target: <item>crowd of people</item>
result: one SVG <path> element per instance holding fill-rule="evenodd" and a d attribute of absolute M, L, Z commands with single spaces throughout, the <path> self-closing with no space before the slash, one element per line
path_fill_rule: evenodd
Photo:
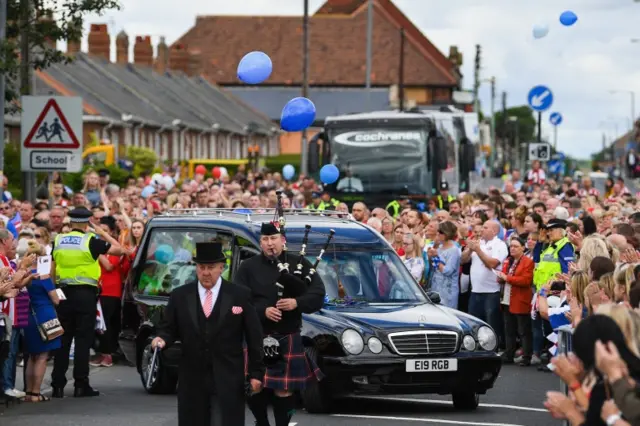
<path fill-rule="evenodd" d="M 49 400 L 40 391 L 48 359 L 60 349 L 60 336 L 43 343 L 39 324 L 54 317 L 60 296 L 50 276 L 37 273 L 37 258 L 51 254 L 56 235 L 70 232 L 70 211 L 85 207 L 92 212 L 89 229 L 121 248 L 121 254 L 101 254 L 100 298 L 106 327 L 91 364 L 109 368 L 117 358 L 120 302 L 124 282 L 148 220 L 171 209 L 233 208 L 237 211 L 275 208 L 278 190 L 283 191 L 283 208 L 310 209 L 341 215 L 370 226 L 386 238 L 418 283 L 426 290 L 439 293 L 441 305 L 467 312 L 489 323 L 497 333 L 503 362 L 555 373 L 568 383 L 569 395 L 550 391 L 545 405 L 555 417 L 569 419 L 572 424 L 640 424 L 639 399 L 635 380 L 640 379 L 640 318 L 637 312 L 640 296 L 640 255 L 640 204 L 622 180 L 612 182 L 605 195 L 598 192 L 588 177 L 576 182 L 569 177 L 559 182 L 547 179 L 542 170 L 527 173 L 524 180 L 516 169 L 501 188 L 452 196 L 447 183 L 442 181 L 439 193 L 419 209 L 407 198 L 382 206 L 368 206 L 358 201 L 351 208 L 334 198 L 309 176 L 288 183 L 278 172 L 255 173 L 240 167 L 233 177 L 225 174 L 218 179 L 201 175 L 183 182 L 130 177 L 121 187 L 110 182 L 106 169 L 86 173 L 84 190 L 73 193 L 56 177 L 50 189 L 51 199 L 34 202 L 15 200 L 5 190 L 0 208 L 0 298 L 1 381 L 5 397 L 40 402 Z M 555 356 L 555 332 L 562 326 L 573 328 L 573 354 Z M 24 366 L 24 390 L 16 389 L 16 366 Z"/>

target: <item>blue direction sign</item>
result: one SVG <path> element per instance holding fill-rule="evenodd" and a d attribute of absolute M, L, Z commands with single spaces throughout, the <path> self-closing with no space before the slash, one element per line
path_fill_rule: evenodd
<path fill-rule="evenodd" d="M 550 115 L 550 121 L 553 126 L 557 126 L 561 124 L 563 120 L 563 118 L 561 114 L 557 112 L 555 112 Z"/>
<path fill-rule="evenodd" d="M 547 86 L 540 85 L 531 89 L 528 95 L 528 103 L 532 109 L 536 111 L 541 112 L 545 111 L 550 108 L 553 102 L 553 93 Z"/>

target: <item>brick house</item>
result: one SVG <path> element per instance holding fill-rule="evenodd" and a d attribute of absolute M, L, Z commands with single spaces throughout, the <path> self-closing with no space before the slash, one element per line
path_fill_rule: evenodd
<path fill-rule="evenodd" d="M 366 58 L 367 0 L 328 0 L 309 20 L 310 69 L 309 82 L 311 88 L 309 96 L 316 105 L 318 113 L 316 125 L 320 126 L 327 115 L 395 108 L 393 100 L 397 95 L 401 44 L 400 29 L 405 31 L 404 56 L 404 93 L 407 104 L 421 106 L 445 104 L 453 104 L 453 92 L 460 89 L 462 75 L 459 68 L 463 59 L 456 46 L 451 47 L 448 57 L 438 50 L 402 12 L 389 0 L 374 0 L 371 83 L 374 90 L 371 99 L 364 88 L 366 77 Z M 198 16 L 194 26 L 173 44 L 197 53 L 200 59 L 196 64 L 199 72 L 276 121 L 287 97 L 299 96 L 302 83 L 303 33 L 301 17 L 264 16 Z M 274 66 L 273 74 L 261 85 L 248 87 L 237 79 L 235 67 L 245 53 L 259 49 L 271 56 Z M 299 135 L 288 134 L 281 139 L 282 152 L 299 152 Z"/>
<path fill-rule="evenodd" d="M 169 49 L 163 39 L 157 48 L 158 54 L 154 59 L 150 36 L 139 36 L 135 39 L 133 64 L 129 60 L 129 38 L 123 31 L 115 37 L 116 63 L 110 63 L 111 39 L 106 24 L 93 24 L 88 35 L 88 53 L 80 52 L 80 43 L 69 42 L 67 53 L 75 58 L 70 64 L 56 64 L 42 71 L 36 71 L 35 95 L 78 96 L 83 97 L 83 142 L 87 143 L 94 132 L 102 139 L 109 139 L 123 156 L 127 146 L 142 146 L 154 149 L 162 161 L 174 162 L 192 158 L 210 158 L 237 159 L 246 157 L 248 146 L 258 145 L 263 156 L 277 155 L 279 150 L 277 126 L 267 117 L 250 107 L 193 70 L 191 55 L 177 45 Z M 9 140 L 14 144 L 20 141 L 20 116 L 6 116 Z"/>

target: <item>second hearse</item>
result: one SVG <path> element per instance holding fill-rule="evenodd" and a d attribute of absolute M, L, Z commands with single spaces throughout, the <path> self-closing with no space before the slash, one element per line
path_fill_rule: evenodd
<path fill-rule="evenodd" d="M 299 252 L 306 224 L 312 226 L 306 253 L 312 262 L 326 242 L 330 229 L 335 230 L 335 235 L 318 268 L 326 289 L 325 305 L 321 311 L 304 317 L 302 335 L 308 355 L 314 358 L 326 376 L 323 381 L 313 383 L 302 395 L 303 403 L 308 412 L 331 412 L 333 401 L 342 396 L 393 394 L 451 394 L 455 408 L 476 409 L 480 396 L 492 388 L 501 368 L 501 359 L 496 353 L 497 335 L 487 324 L 467 314 L 440 305 L 437 293 L 425 293 L 412 277 L 397 254 L 381 235 L 366 225 L 335 215 L 293 210 L 286 212 L 287 245 L 290 253 Z M 177 387 L 177 367 L 181 352 L 179 343 L 162 352 L 153 371 L 149 368 L 152 357 L 150 344 L 171 292 L 176 288 L 196 278 L 192 259 L 196 242 L 217 241 L 222 243 L 229 258 L 224 277 L 233 282 L 234 273 L 244 260 L 259 254 L 260 223 L 274 219 L 273 212 L 234 211 L 225 209 L 173 210 L 149 222 L 125 287 L 120 345 L 127 359 L 136 365 L 142 384 L 149 393 L 172 393 Z"/>

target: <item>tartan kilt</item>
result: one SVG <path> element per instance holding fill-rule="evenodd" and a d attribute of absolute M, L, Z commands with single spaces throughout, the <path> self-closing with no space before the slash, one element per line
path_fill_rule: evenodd
<path fill-rule="evenodd" d="M 282 353 L 282 359 L 272 365 L 267 366 L 265 375 L 263 381 L 263 387 L 271 390 L 293 391 L 304 390 L 308 382 L 312 380 L 321 381 L 324 375 L 314 361 L 308 357 L 304 348 L 300 332 L 287 335 L 272 334 L 271 336 L 279 340 Z M 247 351 L 245 347 L 244 353 L 245 361 L 245 376 L 248 372 L 248 362 Z"/>

